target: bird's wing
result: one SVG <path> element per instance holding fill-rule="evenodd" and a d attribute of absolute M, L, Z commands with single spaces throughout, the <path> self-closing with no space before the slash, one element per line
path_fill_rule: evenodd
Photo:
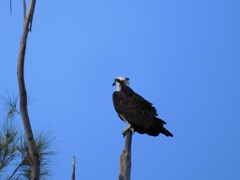
<path fill-rule="evenodd" d="M 152 106 L 152 104 L 136 93 L 134 93 L 131 95 L 127 96 L 120 92 L 115 91 L 113 94 L 113 100 L 115 109 L 119 115 L 122 120 L 124 118 L 137 132 L 141 133 L 145 133 L 145 129 L 151 126 L 154 120 L 154 119 L 157 115 L 156 109 Z"/>

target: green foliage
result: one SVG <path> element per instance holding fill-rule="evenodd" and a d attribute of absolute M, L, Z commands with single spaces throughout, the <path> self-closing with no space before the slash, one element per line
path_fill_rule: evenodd
<path fill-rule="evenodd" d="M 10 164 L 15 158 L 16 157 L 15 148 L 17 144 L 18 136 L 18 132 L 16 128 L 12 125 L 12 122 L 9 122 L 5 121 L 0 129 L 1 129 L 0 138 L 0 172 L 4 171 L 4 168 Z"/>
<path fill-rule="evenodd" d="M 1 121 L 0 132 L 1 132 L 0 135 L 0 179 L 9 179 L 9 178 L 11 175 L 12 174 L 8 172 L 14 172 L 14 169 L 16 169 L 18 165 L 21 160 L 19 152 L 17 152 L 16 147 L 18 143 L 19 139 L 19 133 L 17 129 L 13 124 L 12 119 L 7 118 L 7 119 Z"/>
<path fill-rule="evenodd" d="M 0 96 L 0 103 L 2 106 L 2 108 L 0 110 L 3 110 L 7 112 L 7 118 L 12 118 L 16 113 L 19 114 L 21 113 L 17 110 L 17 106 L 18 98 L 15 96 L 10 97 L 8 93 L 7 96 L 8 97 L 5 97 L 1 95 Z"/>
<path fill-rule="evenodd" d="M 27 145 L 26 139 L 24 135 L 21 123 L 17 123 L 18 121 L 16 115 L 20 115 L 19 111 L 17 106 L 18 98 L 14 97 L 10 97 L 8 94 L 7 98 L 0 96 L 0 103 L 1 107 L 0 110 L 1 115 L 5 111 L 6 116 L 0 119 L 0 179 L 15 180 L 22 179 L 30 179 L 31 170 L 29 160 L 28 162 L 29 149 Z M 53 146 L 54 139 L 50 130 L 48 129 L 44 129 L 34 133 L 35 142 L 40 155 L 40 179 L 49 179 L 51 174 L 50 169 L 51 157 L 57 153 L 52 150 Z"/>
<path fill-rule="evenodd" d="M 40 175 L 41 179 L 49 179 L 49 177 L 51 174 L 50 170 L 49 172 L 51 162 L 50 159 L 52 158 L 49 158 L 57 153 L 53 150 L 51 150 L 53 143 L 54 138 L 52 138 L 52 134 L 50 131 L 50 130 L 45 129 L 37 133 L 35 133 L 34 138 L 35 136 L 35 141 L 37 148 L 38 151 L 40 155 Z M 31 171 L 30 165 L 28 161 L 25 159 L 22 164 L 22 169 L 21 167 L 22 174 L 26 177 L 30 177 Z M 29 149 L 27 145 L 27 144 L 25 137 L 21 145 L 21 149 L 27 154 L 29 154 Z"/>

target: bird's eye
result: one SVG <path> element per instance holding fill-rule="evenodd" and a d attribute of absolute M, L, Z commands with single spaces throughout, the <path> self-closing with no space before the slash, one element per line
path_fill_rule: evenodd
<path fill-rule="evenodd" d="M 130 79 L 126 77 L 125 79 L 128 81 Z"/>

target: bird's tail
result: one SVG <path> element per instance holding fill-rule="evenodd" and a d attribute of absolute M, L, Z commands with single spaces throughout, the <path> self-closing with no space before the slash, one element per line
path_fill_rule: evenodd
<path fill-rule="evenodd" d="M 165 135 L 166 136 L 174 137 L 173 136 L 173 134 L 163 127 L 162 128 L 160 132 L 161 133 Z"/>
<path fill-rule="evenodd" d="M 166 136 L 174 137 L 173 136 L 173 134 L 164 127 L 164 124 L 166 124 L 166 122 L 159 118 L 155 118 L 155 123 L 159 124 L 158 125 L 158 129 L 160 132 L 161 133 L 165 135 Z"/>

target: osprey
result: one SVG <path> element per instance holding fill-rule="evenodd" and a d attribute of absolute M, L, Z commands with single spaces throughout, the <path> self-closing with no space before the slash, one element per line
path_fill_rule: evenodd
<path fill-rule="evenodd" d="M 156 110 L 152 105 L 152 104 L 136 93 L 129 87 L 129 78 L 117 77 L 114 81 L 113 86 L 115 85 L 116 86 L 116 90 L 113 94 L 113 101 L 114 107 L 120 118 L 128 124 L 128 128 L 124 129 L 123 133 L 125 136 L 125 132 L 129 129 L 132 131 L 135 131 L 141 134 L 145 133 L 151 136 L 157 136 L 161 133 L 165 135 L 166 136 L 173 136 L 168 130 L 164 128 L 164 124 L 166 124 L 166 122 L 161 119 L 156 117 L 158 115 Z"/>

